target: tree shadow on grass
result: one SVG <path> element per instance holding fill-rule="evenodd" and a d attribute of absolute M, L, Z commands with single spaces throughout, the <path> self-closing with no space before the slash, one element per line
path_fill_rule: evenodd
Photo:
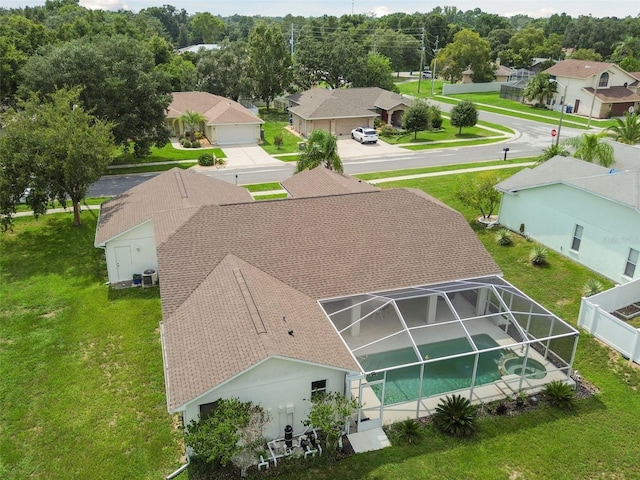
<path fill-rule="evenodd" d="M 5 280 L 18 282 L 27 280 L 32 277 L 51 275 L 70 278 L 76 283 L 88 284 L 103 281 L 107 278 L 103 252 L 93 246 L 97 219 L 95 212 L 85 211 L 81 213 L 82 227 L 73 226 L 73 214 L 70 208 L 69 212 L 41 216 L 37 219 L 26 217 L 16 219 L 14 231 L 4 233 L 0 239 L 0 265 Z"/>

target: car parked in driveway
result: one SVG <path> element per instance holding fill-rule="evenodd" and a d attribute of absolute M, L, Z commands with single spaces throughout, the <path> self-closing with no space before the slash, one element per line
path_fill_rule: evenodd
<path fill-rule="evenodd" d="M 432 72 L 429 70 L 424 70 L 422 73 L 422 78 L 432 78 Z"/>
<path fill-rule="evenodd" d="M 352 130 L 351 133 L 351 138 L 356 140 L 362 143 L 377 143 L 378 137 L 376 130 L 372 128 L 364 127 L 359 127 Z"/>

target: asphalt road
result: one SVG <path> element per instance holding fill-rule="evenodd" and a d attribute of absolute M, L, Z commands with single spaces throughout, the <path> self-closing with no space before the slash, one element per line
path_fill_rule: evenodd
<path fill-rule="evenodd" d="M 551 130 L 555 127 L 549 124 L 541 123 L 498 114 L 481 111 L 479 119 L 514 129 L 517 133 L 515 137 L 504 142 L 487 145 L 445 148 L 412 152 L 404 149 L 396 155 L 378 156 L 343 159 L 345 174 L 355 174 L 467 163 L 502 159 L 504 155 L 503 148 L 509 148 L 506 158 L 514 158 L 538 156 L 552 141 Z M 293 162 L 283 162 L 282 166 L 232 169 L 224 168 L 206 173 L 218 179 L 239 185 L 257 183 L 278 182 L 292 176 L 294 167 Z M 152 177 L 155 173 L 105 176 L 89 188 L 88 197 L 102 197 L 115 196 Z M 563 139 L 583 134 L 584 130 L 570 128 L 563 125 L 561 133 Z M 451 107 L 447 104 L 440 104 L 443 111 Z"/>

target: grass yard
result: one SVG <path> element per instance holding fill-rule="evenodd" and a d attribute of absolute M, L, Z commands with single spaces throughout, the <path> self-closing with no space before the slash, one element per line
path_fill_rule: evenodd
<path fill-rule="evenodd" d="M 180 465 L 181 435 L 166 410 L 161 348 L 158 327 L 161 316 L 158 289 L 112 291 L 104 285 L 106 274 L 102 252 L 93 247 L 97 212 L 83 212 L 83 228 L 72 227 L 72 214 L 46 215 L 37 221 L 30 217 L 16 219 L 15 232 L 0 235 L 0 400 L 0 413 L 0 479 L 80 479 L 93 478 L 116 479 L 161 479 Z"/>
<path fill-rule="evenodd" d="M 289 125 L 289 113 L 276 110 L 267 111 L 261 108 L 259 116 L 266 122 L 263 126 L 265 133 L 264 142 L 260 145 L 268 154 L 273 155 L 293 153 L 298 153 L 298 142 L 305 141 L 285 128 Z M 281 135 L 283 142 L 279 149 L 274 143 L 274 139 L 276 135 Z"/>
<path fill-rule="evenodd" d="M 474 140 L 483 139 L 489 137 L 500 137 L 500 141 L 504 139 L 500 133 L 482 128 L 481 126 L 467 127 L 463 128 L 461 133 L 459 133 L 459 127 L 452 127 L 448 119 L 444 119 L 441 129 L 436 131 L 421 131 L 416 134 L 409 132 L 402 135 L 397 135 L 383 136 L 382 138 L 386 143 L 400 145 L 410 143 L 422 143 L 439 142 L 455 140 Z"/>
<path fill-rule="evenodd" d="M 106 274 L 101 252 L 93 248 L 96 212 L 83 212 L 84 227 L 73 228 L 70 213 L 17 219 L 15 231 L 0 236 L 0 401 L 3 407 L 0 413 L 0 479 L 74 479 L 97 478 L 118 479 L 155 479 L 164 477 L 181 464 L 181 432 L 166 411 L 158 323 L 162 317 L 157 289 L 112 291 L 105 286 Z M 640 371 L 588 335 L 582 333 L 574 366 L 602 392 L 578 403 L 573 410 L 563 411 L 543 407 L 515 417 L 492 416 L 481 419 L 479 432 L 473 439 L 459 440 L 444 437 L 426 425 L 426 437 L 415 445 L 396 445 L 383 450 L 353 456 L 327 466 L 323 459 L 304 461 L 304 469 L 294 462 L 283 462 L 266 474 L 284 480 L 317 479 L 381 480 L 468 479 L 496 480 L 561 479 L 640 479 L 640 443 L 637 438 L 640 415 Z M 461 205 L 454 194 L 462 175 L 449 175 L 380 184 L 382 188 L 409 187 L 422 189 L 462 212 L 502 269 L 506 279 L 567 321 L 576 325 L 583 282 L 598 275 L 550 251 L 547 268 L 532 267 L 526 260 L 533 243 L 518 237 L 512 247 L 497 246 L 493 231 L 479 228 L 474 221 L 477 213 Z M 504 179 L 522 167 L 501 170 Z"/>
<path fill-rule="evenodd" d="M 219 158 L 227 158 L 222 149 L 218 148 L 205 148 L 175 149 L 170 142 L 162 148 L 152 147 L 150 156 L 142 158 L 137 158 L 131 152 L 125 153 L 120 149 L 116 152 L 114 160 L 111 165 L 115 166 L 129 164 L 138 164 L 184 160 L 196 160 L 203 153 L 212 153 Z"/>

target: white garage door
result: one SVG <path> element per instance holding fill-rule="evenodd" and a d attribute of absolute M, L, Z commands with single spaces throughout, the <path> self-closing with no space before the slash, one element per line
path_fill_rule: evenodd
<path fill-rule="evenodd" d="M 230 126 L 216 126 L 216 139 L 218 145 L 229 145 L 252 144 L 256 144 L 256 138 L 255 133 L 256 129 L 256 125 L 234 125 Z"/>

